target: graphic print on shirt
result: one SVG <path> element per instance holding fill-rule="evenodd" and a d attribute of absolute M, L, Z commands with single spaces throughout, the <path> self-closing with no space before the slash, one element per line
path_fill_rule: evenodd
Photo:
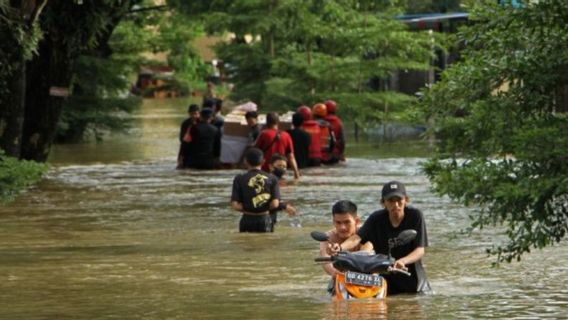
<path fill-rule="evenodd" d="M 404 242 L 396 237 L 392 238 L 389 238 L 388 241 L 388 247 L 393 249 L 399 246 L 404 245 Z"/>
<path fill-rule="evenodd" d="M 265 183 L 268 178 L 267 176 L 261 174 L 257 174 L 249 179 L 248 186 L 254 189 L 257 195 L 251 199 L 254 207 L 257 208 L 269 201 L 271 197 L 270 193 L 264 192 Z"/>

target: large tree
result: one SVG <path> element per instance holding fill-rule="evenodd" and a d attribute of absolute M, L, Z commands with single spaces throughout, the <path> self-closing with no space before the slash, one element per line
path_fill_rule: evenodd
<path fill-rule="evenodd" d="M 128 110 L 136 103 L 120 96 L 128 89 L 130 76 L 140 63 L 147 62 L 138 54 L 142 51 L 169 51 L 169 64 L 175 68 L 184 84 L 200 82 L 209 70 L 191 47 L 191 39 L 201 32 L 199 25 L 178 15 L 175 11 L 168 11 L 168 5 L 157 5 L 151 0 L 49 1 L 14 1 L 0 0 L 0 34 L 3 40 L 0 47 L 0 149 L 4 149 L 9 156 L 42 162 L 46 161 L 56 134 L 61 141 L 81 140 L 87 130 L 98 136 L 101 128 L 105 130 L 123 127 L 124 120 L 112 115 L 117 111 Z"/>
<path fill-rule="evenodd" d="M 53 141 L 64 103 L 63 96 L 68 93 L 72 85 L 73 75 L 72 68 L 78 57 L 88 49 L 95 47 L 104 36 L 105 30 L 111 30 L 138 0 L 116 2 L 118 1 L 92 1 L 4 1 L 0 2 L 0 29 L 3 41 L 0 49 L 2 53 L 2 73 L 0 80 L 2 87 L 2 97 L 0 101 L 0 147 L 6 150 L 9 156 L 42 162 L 46 160 Z"/>
<path fill-rule="evenodd" d="M 118 1 L 55 1 L 49 2 L 40 18 L 40 25 L 44 33 L 44 38 L 39 44 L 38 55 L 27 64 L 27 75 L 25 107 L 25 118 L 20 158 L 42 162 L 46 161 L 52 145 L 65 102 L 63 98 L 54 92 L 53 88 L 64 88 L 72 91 L 73 79 L 73 67 L 80 56 L 88 50 L 95 47 L 106 35 L 108 30 L 112 30 L 124 16 L 129 12 L 130 8 L 142 0 Z"/>
<path fill-rule="evenodd" d="M 434 124 L 433 132 L 439 140 L 437 155 L 426 164 L 425 169 L 436 191 L 468 205 L 475 205 L 479 209 L 472 217 L 472 229 L 493 225 L 503 226 L 509 240 L 489 248 L 488 252 L 496 254 L 499 261 L 510 261 L 533 249 L 554 244 L 566 238 L 568 227 L 568 35 L 565 28 L 568 17 L 568 2 L 561 0 L 528 1 L 520 7 L 488 1 L 480 2 L 471 13 L 471 26 L 461 34 L 461 39 L 466 45 L 463 62 L 455 65 L 444 74 L 443 80 L 432 88 L 422 106 Z"/>

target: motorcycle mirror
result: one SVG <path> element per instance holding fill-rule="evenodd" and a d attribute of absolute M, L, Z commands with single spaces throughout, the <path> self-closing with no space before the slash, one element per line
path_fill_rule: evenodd
<path fill-rule="evenodd" d="M 397 240 L 400 244 L 406 244 L 408 243 L 416 238 L 417 234 L 416 230 L 410 229 L 406 229 L 408 230 L 404 230 L 398 235 Z"/>
<path fill-rule="evenodd" d="M 329 239 L 328 235 L 326 233 L 319 231 L 312 231 L 310 234 L 313 239 L 317 241 L 323 242 L 324 241 L 328 241 Z"/>

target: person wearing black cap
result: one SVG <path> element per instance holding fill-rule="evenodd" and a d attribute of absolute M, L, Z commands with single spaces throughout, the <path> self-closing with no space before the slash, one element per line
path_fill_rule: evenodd
<path fill-rule="evenodd" d="M 199 106 L 195 104 L 191 104 L 188 108 L 188 118 L 182 122 L 180 129 L 179 137 L 180 143 L 180 149 L 178 155 L 178 159 L 177 168 L 180 169 L 187 168 L 189 160 L 191 156 L 191 152 L 190 143 L 192 139 L 191 135 L 190 130 L 193 125 L 197 124 L 200 118 Z"/>
<path fill-rule="evenodd" d="M 234 177 L 231 198 L 231 205 L 232 209 L 242 213 L 239 225 L 239 232 L 274 232 L 274 227 L 273 221 L 268 211 L 278 208 L 279 204 L 280 192 L 277 178 L 273 175 L 261 170 L 261 166 L 264 161 L 264 155 L 261 149 L 256 148 L 252 148 L 246 151 L 244 159 L 248 170 L 246 173 L 240 174 Z"/>
<path fill-rule="evenodd" d="M 383 185 L 381 201 L 384 208 L 371 214 L 357 233 L 340 245 L 330 245 L 329 250 L 332 255 L 342 250 L 350 250 L 361 243 L 371 242 L 377 254 L 391 254 L 396 260 L 394 267 L 398 269 L 408 269 L 410 276 L 399 273 L 385 275 L 388 285 L 388 294 L 407 293 L 425 293 L 431 291 L 421 260 L 425 253 L 425 249 L 428 245 L 427 233 L 424 218 L 422 212 L 415 208 L 407 206 L 409 200 L 404 183 L 397 181 L 391 181 Z M 417 232 L 416 238 L 408 244 L 399 245 L 395 240 L 402 230 L 412 229 Z"/>
<path fill-rule="evenodd" d="M 190 152 L 191 156 L 188 162 L 188 167 L 198 169 L 214 169 L 216 165 L 216 160 L 220 154 L 220 134 L 218 129 L 214 126 L 211 123 L 213 115 L 213 110 L 209 108 L 203 108 L 200 113 L 200 122 L 190 128 L 190 132 L 192 139 L 190 145 Z"/>

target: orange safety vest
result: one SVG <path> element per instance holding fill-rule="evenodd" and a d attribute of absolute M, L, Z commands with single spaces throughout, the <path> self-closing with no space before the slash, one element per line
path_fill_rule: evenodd
<path fill-rule="evenodd" d="M 329 123 L 323 119 L 317 119 L 316 121 L 320 128 L 320 135 L 321 157 L 322 161 L 328 161 L 332 158 L 332 154 L 335 144 L 335 136 L 333 132 Z"/>
<path fill-rule="evenodd" d="M 311 138 L 311 142 L 309 148 L 309 159 L 317 159 L 321 160 L 322 156 L 321 149 L 321 132 L 319 124 L 313 120 L 308 120 L 303 123 L 301 128 L 305 131 L 309 133 Z"/>

